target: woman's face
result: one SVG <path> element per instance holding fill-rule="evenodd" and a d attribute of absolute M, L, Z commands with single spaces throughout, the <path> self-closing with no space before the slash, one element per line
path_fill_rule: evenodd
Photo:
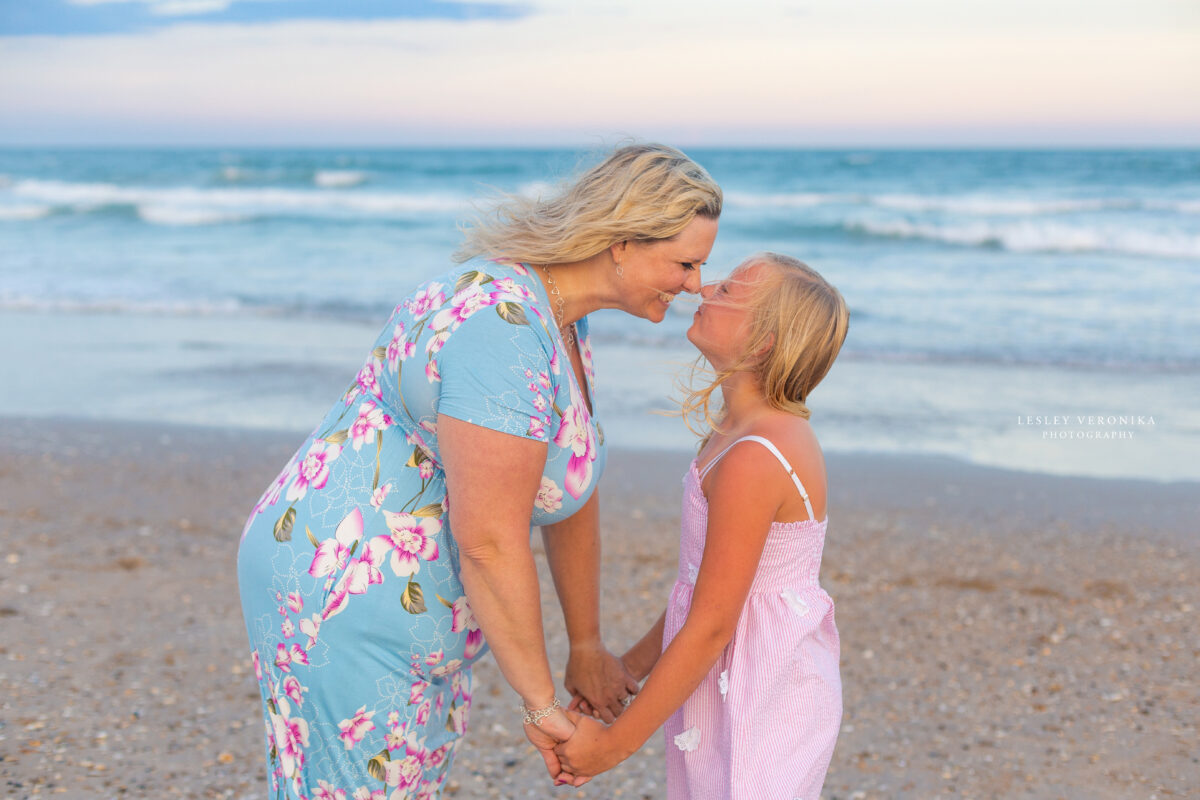
<path fill-rule="evenodd" d="M 763 271 L 769 269 L 768 264 L 754 263 L 736 269 L 723 281 L 704 285 L 701 290 L 703 302 L 694 314 L 693 321 L 687 332 L 687 337 L 717 370 L 730 367 L 742 358 L 750 333 L 750 303 L 756 282 L 763 278 Z"/>
<path fill-rule="evenodd" d="M 614 254 L 623 272 L 622 310 L 657 323 L 662 321 L 672 300 L 681 291 L 699 293 L 701 286 L 700 269 L 711 251 L 719 227 L 716 219 L 697 216 L 682 231 L 672 238 L 647 242 L 630 241 L 619 244 Z"/>

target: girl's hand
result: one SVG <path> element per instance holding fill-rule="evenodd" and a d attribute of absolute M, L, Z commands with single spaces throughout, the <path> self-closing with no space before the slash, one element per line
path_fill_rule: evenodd
<path fill-rule="evenodd" d="M 599 716 L 605 723 L 611 723 L 625 709 L 622 700 L 638 692 L 638 683 L 626 668 L 624 662 L 612 654 L 601 643 L 593 647 L 572 648 L 565 673 L 565 688 L 574 696 L 568 708 Z"/>
<path fill-rule="evenodd" d="M 580 716 L 576 721 L 576 730 L 567 741 L 559 744 L 554 748 L 554 752 L 562 769 L 574 775 L 592 777 L 614 767 L 627 757 L 612 740 L 611 729 L 587 717 Z"/>

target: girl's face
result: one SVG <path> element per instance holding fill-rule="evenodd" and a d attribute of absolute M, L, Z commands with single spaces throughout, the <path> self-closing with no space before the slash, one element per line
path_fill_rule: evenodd
<path fill-rule="evenodd" d="M 623 242 L 615 246 L 614 257 L 623 269 L 621 308 L 628 313 L 657 323 L 662 321 L 671 302 L 680 291 L 695 293 L 701 290 L 700 268 L 707 259 L 717 234 L 718 222 L 714 219 L 697 216 L 680 233 L 669 239 L 646 242 Z"/>
<path fill-rule="evenodd" d="M 750 303 L 755 285 L 764 275 L 769 266 L 761 263 L 755 263 L 736 268 L 729 277 L 720 282 L 704 285 L 701 289 L 703 302 L 694 315 L 693 322 L 687 332 L 687 337 L 717 370 L 726 369 L 737 363 L 743 357 L 750 332 Z"/>

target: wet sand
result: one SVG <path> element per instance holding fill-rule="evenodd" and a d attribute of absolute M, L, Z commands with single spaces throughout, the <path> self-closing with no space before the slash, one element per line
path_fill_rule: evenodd
<path fill-rule="evenodd" d="M 843 646 L 845 720 L 824 798 L 1183 798 L 1200 788 L 1199 730 L 1200 485 L 1050 477 L 982 468 L 938 458 L 830 455 L 831 520 L 822 581 L 835 599 Z M 234 572 L 237 538 L 246 512 L 302 438 L 295 435 L 97 422 L 0 418 L 0 783 L 6 796 L 252 798 L 266 796 L 257 689 L 250 671 Z M 603 610 L 606 637 L 615 651 L 635 640 L 660 612 L 675 572 L 679 490 L 687 454 L 614 452 L 602 485 L 605 529 Z M 661 738 L 654 738 L 637 756 L 582 789 L 551 788 L 538 757 L 522 738 L 513 695 L 489 659 L 479 667 L 470 732 L 452 774 L 449 798 L 664 797 Z M 547 579 L 544 601 L 552 660 L 560 668 L 566 656 L 562 623 Z"/>

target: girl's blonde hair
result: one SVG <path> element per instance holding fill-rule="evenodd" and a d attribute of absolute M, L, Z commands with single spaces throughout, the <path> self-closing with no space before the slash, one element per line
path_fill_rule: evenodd
<path fill-rule="evenodd" d="M 776 253 L 762 252 L 748 258 L 736 268 L 735 273 L 755 264 L 773 266 L 755 283 L 750 298 L 749 334 L 739 360 L 727 369 L 714 372 L 702 368 L 699 361 L 693 371 L 701 370 L 713 375 L 712 381 L 699 388 L 689 388 L 680 410 L 690 428 L 704 437 L 701 447 L 718 427 L 711 409 L 712 394 L 733 375 L 743 371 L 753 373 L 769 406 L 808 420 L 811 414 L 805 402 L 811 392 L 829 372 L 847 335 L 849 320 L 848 308 L 842 295 L 816 271 L 798 259 Z M 697 430 L 692 421 L 696 419 L 703 428 Z"/>
<path fill-rule="evenodd" d="M 539 264 L 577 261 L 596 255 L 617 242 L 629 240 L 645 241 L 667 239 L 681 232 L 697 215 L 717 219 L 722 211 L 722 191 L 704 169 L 674 147 L 650 143 L 622 146 L 549 199 L 504 194 L 490 212 L 483 213 L 463 228 L 464 240 L 453 257 L 460 262 L 479 256 Z"/>

